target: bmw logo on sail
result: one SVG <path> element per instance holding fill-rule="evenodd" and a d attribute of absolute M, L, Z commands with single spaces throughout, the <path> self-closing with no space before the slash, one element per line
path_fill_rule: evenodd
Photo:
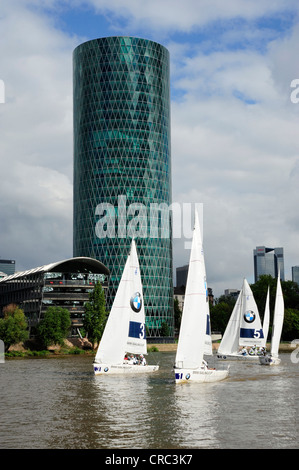
<path fill-rule="evenodd" d="M 141 309 L 142 305 L 142 301 L 141 294 L 138 292 L 137 292 L 131 297 L 130 301 L 131 309 L 132 307 L 133 311 L 138 313 Z"/>
<path fill-rule="evenodd" d="M 255 319 L 255 314 L 254 312 L 249 310 L 250 311 L 245 312 L 244 316 L 244 320 L 248 323 L 252 323 Z"/>

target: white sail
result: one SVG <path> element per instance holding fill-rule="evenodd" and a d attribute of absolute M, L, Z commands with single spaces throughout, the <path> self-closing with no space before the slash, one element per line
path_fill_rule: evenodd
<path fill-rule="evenodd" d="M 268 288 L 266 300 L 264 316 L 263 323 L 263 329 L 264 339 L 262 345 L 264 348 L 266 345 L 268 335 L 270 318 L 270 314 L 269 295 L 269 286 Z"/>
<path fill-rule="evenodd" d="M 274 314 L 272 335 L 271 344 L 271 355 L 277 357 L 278 355 L 279 347 L 284 318 L 284 301 L 281 287 L 280 276 L 280 272 L 277 281 L 277 286 L 275 303 Z"/>
<path fill-rule="evenodd" d="M 131 282 L 130 287 L 130 291 L 127 290 L 127 294 L 130 292 L 130 299 L 128 299 L 130 303 L 129 318 L 129 327 L 127 340 L 126 351 L 135 354 L 147 354 L 147 347 L 145 327 L 145 313 L 143 297 L 143 291 L 140 270 L 135 243 L 133 239 L 132 243 L 132 247 L 130 255 L 130 271 L 131 269 L 130 278 Z"/>
<path fill-rule="evenodd" d="M 232 313 L 224 333 L 220 344 L 218 349 L 218 353 L 226 355 L 231 354 L 237 354 L 239 349 L 239 332 L 241 312 L 243 292 L 242 289 L 239 294 Z"/>
<path fill-rule="evenodd" d="M 203 250 L 202 241 L 197 213 L 195 215 L 195 224 L 192 243 L 187 281 L 183 311 L 176 357 L 175 366 L 179 368 L 198 368 L 202 363 L 205 346 L 204 345 L 206 333 L 207 321 L 207 310 L 208 302 L 206 285 L 204 281 L 205 277 L 205 271 Z"/>
<path fill-rule="evenodd" d="M 240 322 L 240 331 L 239 346 L 261 346 L 264 338 L 263 331 L 259 314 L 257 306 L 250 287 L 246 279 L 244 279 L 243 284 L 242 308 Z"/>
<path fill-rule="evenodd" d="M 95 357 L 95 362 L 100 363 L 122 364 L 126 350 L 126 346 L 129 326 L 130 304 L 128 301 L 128 287 L 131 283 L 131 253 L 127 259 L 121 279 L 105 328 Z"/>
<path fill-rule="evenodd" d="M 122 364 L 124 359 L 125 352 L 129 352 L 135 354 L 145 354 L 147 350 L 145 334 L 145 318 L 143 300 L 143 295 L 139 264 L 136 248 L 135 241 L 132 239 L 131 250 L 126 262 L 119 286 L 101 339 L 95 358 L 95 362 L 101 363 L 118 364 Z"/>
<path fill-rule="evenodd" d="M 204 344 L 204 355 L 213 355 L 212 344 L 211 330 L 210 315 L 209 306 L 209 302 L 208 300 L 207 307 L 207 315 L 206 332 Z"/>

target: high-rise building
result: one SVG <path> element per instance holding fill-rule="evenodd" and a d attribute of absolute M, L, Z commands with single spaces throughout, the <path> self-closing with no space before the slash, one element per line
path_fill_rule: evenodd
<path fill-rule="evenodd" d="M 178 267 L 176 269 L 176 286 L 178 287 L 182 287 L 182 286 L 186 287 L 189 265 L 184 265 L 186 266 Z"/>
<path fill-rule="evenodd" d="M 299 266 L 293 266 L 292 269 L 292 281 L 297 283 L 298 285 L 299 283 Z"/>
<path fill-rule="evenodd" d="M 253 250 L 254 260 L 254 269 L 255 281 L 256 283 L 261 275 L 270 275 L 274 278 L 277 278 L 279 269 L 280 271 L 280 276 L 281 280 L 284 280 L 284 260 L 283 249 L 282 247 L 274 248 L 268 248 L 264 246 L 258 246 Z"/>
<path fill-rule="evenodd" d="M 111 273 L 108 291 L 107 304 L 110 309 L 129 252 L 132 235 L 135 239 L 140 263 L 143 284 L 147 326 L 149 336 L 159 336 L 163 321 L 169 326 L 170 336 L 173 336 L 173 301 L 171 221 L 168 209 L 171 203 L 170 94 L 169 65 L 169 52 L 165 47 L 153 41 L 131 37 L 106 37 L 85 42 L 76 48 L 73 55 L 74 109 L 74 256 L 94 257 L 106 265 Z M 169 229 L 161 230 L 161 220 L 166 215 Z M 157 206 L 155 223 L 151 209 Z M 163 217 L 160 209 L 162 205 L 165 210 Z"/>

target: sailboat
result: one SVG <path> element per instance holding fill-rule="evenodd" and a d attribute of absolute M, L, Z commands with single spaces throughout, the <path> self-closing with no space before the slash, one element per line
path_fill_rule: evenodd
<path fill-rule="evenodd" d="M 186 288 L 185 293 L 185 299 L 174 368 L 175 378 L 175 383 L 194 382 L 213 382 L 225 379 L 228 375 L 228 370 L 213 369 L 208 367 L 204 361 L 204 354 L 211 353 L 209 306 L 204 257 L 200 228 L 197 213 L 195 213 L 195 221 Z"/>
<path fill-rule="evenodd" d="M 280 273 L 279 271 L 277 282 L 276 296 L 275 300 L 274 315 L 272 330 L 271 346 L 270 353 L 259 357 L 259 360 L 262 365 L 276 365 L 280 364 L 281 360 L 278 356 L 279 348 L 280 341 L 284 318 L 284 302 L 280 279 Z"/>
<path fill-rule="evenodd" d="M 133 238 L 131 245 L 131 250 L 126 262 L 119 286 L 95 357 L 93 366 L 95 375 L 106 374 L 145 373 L 157 371 L 160 367 L 157 365 L 147 365 L 144 357 L 147 353 L 147 345 L 145 327 L 145 316 L 142 285 L 138 257 L 135 242 Z M 133 363 L 133 359 L 130 359 L 130 355 L 139 355 L 143 362 L 142 364 Z M 128 361 L 124 356 L 128 354 Z"/>
<path fill-rule="evenodd" d="M 264 344 L 264 336 L 258 309 L 251 289 L 246 279 L 244 278 L 242 287 L 218 349 L 217 355 L 218 359 L 225 360 L 231 360 L 238 359 L 252 361 L 259 361 L 259 356 L 256 352 L 248 354 L 246 347 L 262 347 Z M 243 351 L 239 351 L 240 346 L 243 346 Z"/>

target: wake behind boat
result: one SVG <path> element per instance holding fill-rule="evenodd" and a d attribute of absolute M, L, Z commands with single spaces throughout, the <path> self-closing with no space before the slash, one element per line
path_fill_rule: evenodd
<path fill-rule="evenodd" d="M 276 365 L 280 364 L 281 360 L 278 356 L 280 340 L 281 336 L 284 318 L 284 302 L 280 279 L 280 272 L 278 273 L 276 295 L 275 302 L 274 315 L 272 331 L 271 345 L 270 354 L 265 354 L 267 355 L 259 357 L 260 364 L 265 365 Z"/>
<path fill-rule="evenodd" d="M 193 382 L 213 382 L 225 379 L 228 375 L 228 369 L 223 370 L 210 368 L 204 360 L 204 354 L 211 351 L 211 345 L 209 311 L 208 291 L 207 287 L 205 266 L 202 242 L 198 218 L 197 213 L 195 213 L 195 223 L 190 258 L 184 305 L 174 369 L 176 383 Z"/>
<path fill-rule="evenodd" d="M 242 288 L 240 292 L 217 352 L 217 358 L 221 360 L 241 360 L 251 362 L 258 362 L 260 357 L 257 350 L 258 347 L 265 348 L 265 339 L 257 306 L 251 289 L 246 279 L 244 279 Z M 244 348 L 240 351 L 240 347 Z M 249 347 L 249 351 L 246 349 Z"/>
<path fill-rule="evenodd" d="M 147 345 L 145 329 L 145 314 L 143 300 L 143 292 L 138 257 L 134 240 L 132 240 L 130 253 L 127 259 L 120 283 L 94 360 L 94 371 L 95 375 L 109 374 L 146 373 L 157 371 L 159 369 L 159 365 L 147 365 L 144 357 L 147 353 Z M 125 359 L 125 353 L 139 356 L 139 360 L 136 364 L 131 358 Z"/>

